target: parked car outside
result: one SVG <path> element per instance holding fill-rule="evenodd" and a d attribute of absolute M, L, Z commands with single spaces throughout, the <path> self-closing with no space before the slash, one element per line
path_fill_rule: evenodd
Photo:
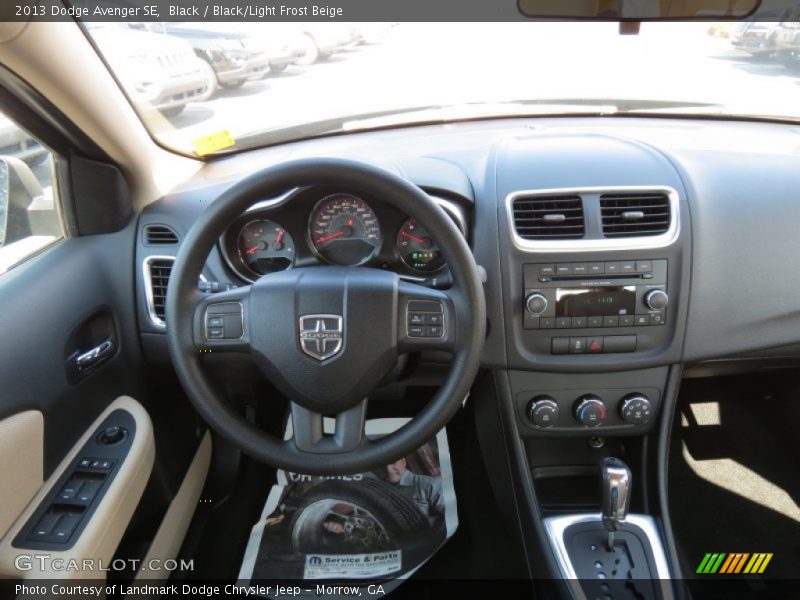
<path fill-rule="evenodd" d="M 733 35 L 731 42 L 734 47 L 749 53 L 755 56 L 767 56 L 773 54 L 776 49 L 776 31 L 778 27 L 776 23 L 762 22 L 753 22 L 747 24 Z"/>
<path fill-rule="evenodd" d="M 137 104 L 143 104 L 159 110 L 168 116 L 172 116 L 182 111 L 188 102 L 206 100 L 213 92 L 211 78 L 203 63 L 197 59 L 190 45 L 182 40 L 172 37 L 134 29 L 115 23 L 89 23 L 89 27 L 95 42 L 112 68 L 117 74 L 125 90 Z"/>
<path fill-rule="evenodd" d="M 163 28 L 165 33 L 182 39 L 191 44 L 196 55 L 210 66 L 216 79 L 216 84 L 224 88 L 235 88 L 243 85 L 250 80 L 262 78 L 268 72 L 270 65 L 270 56 L 260 41 L 240 32 L 231 31 L 221 23 L 164 23 Z"/>
<path fill-rule="evenodd" d="M 796 20 L 800 18 L 800 9 L 798 9 L 786 20 L 782 21 L 775 29 L 775 53 L 777 57 L 787 68 L 794 69 L 800 69 L 800 23 Z"/>

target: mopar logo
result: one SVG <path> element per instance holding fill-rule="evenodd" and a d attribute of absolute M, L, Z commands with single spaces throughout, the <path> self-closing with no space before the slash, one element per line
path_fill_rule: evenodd
<path fill-rule="evenodd" d="M 309 564 L 314 565 L 318 565 L 322 563 L 322 559 L 318 556 L 310 556 L 308 559 Z"/>
<path fill-rule="evenodd" d="M 336 315 L 306 315 L 299 318 L 299 337 L 302 350 L 311 357 L 321 361 L 332 357 L 341 351 L 343 343 L 343 335 L 342 316 Z"/>

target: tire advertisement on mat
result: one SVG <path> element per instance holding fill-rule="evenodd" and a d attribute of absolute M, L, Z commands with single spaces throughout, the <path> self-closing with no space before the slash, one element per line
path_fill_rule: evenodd
<path fill-rule="evenodd" d="M 323 581 L 382 582 L 385 589 L 407 577 L 426 562 L 456 530 L 458 521 L 446 433 L 443 431 L 412 454 L 374 471 L 345 476 L 321 477 L 279 471 L 277 483 L 271 490 L 259 522 L 253 527 L 239 577 L 240 583 L 294 579 Z M 366 430 L 369 437 L 379 437 L 397 429 L 405 423 L 406 419 L 375 419 L 367 422 Z"/>

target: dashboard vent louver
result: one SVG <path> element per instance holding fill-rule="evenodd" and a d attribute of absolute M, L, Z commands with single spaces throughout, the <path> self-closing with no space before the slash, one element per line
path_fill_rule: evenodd
<path fill-rule="evenodd" d="M 669 230 L 671 222 L 671 216 L 670 200 L 666 193 L 660 192 L 633 192 L 623 193 L 603 194 L 600 199 L 603 235 L 607 238 L 650 236 L 662 234 Z"/>
<path fill-rule="evenodd" d="M 165 225 L 147 225 L 145 228 L 145 243 L 149 245 L 173 245 L 178 243 L 179 239 L 177 233 L 171 228 Z"/>
<path fill-rule="evenodd" d="M 554 195 L 552 196 L 541 196 L 521 197 L 514 200 L 512 205 L 513 211 L 514 225 L 518 235 L 523 239 L 532 240 L 580 239 L 584 237 L 585 231 L 582 198 L 577 195 Z"/>
<path fill-rule="evenodd" d="M 151 317 L 157 324 L 161 324 L 165 323 L 165 308 L 167 292 L 167 288 L 174 260 L 170 258 L 158 259 L 150 259 L 148 263 L 148 271 L 150 290 L 150 303 Z"/>

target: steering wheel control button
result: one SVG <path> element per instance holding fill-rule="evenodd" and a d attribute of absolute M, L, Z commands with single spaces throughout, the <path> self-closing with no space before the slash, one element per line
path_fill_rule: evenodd
<path fill-rule="evenodd" d="M 529 313 L 533 315 L 540 315 L 546 311 L 548 304 L 546 297 L 540 293 L 535 292 L 528 295 L 526 299 L 526 307 Z"/>
<path fill-rule="evenodd" d="M 578 398 L 574 408 L 574 417 L 577 422 L 584 427 L 589 428 L 593 428 L 602 425 L 606 418 L 606 408 L 602 400 L 596 395 L 588 394 Z"/>
<path fill-rule="evenodd" d="M 652 413 L 652 404 L 645 394 L 635 393 L 624 397 L 621 401 L 619 407 L 619 413 L 622 419 L 627 423 L 634 425 L 644 425 L 650 421 Z"/>
<path fill-rule="evenodd" d="M 546 396 L 537 396 L 529 402 L 526 412 L 528 418 L 534 426 L 545 429 L 553 427 L 557 421 L 559 413 L 559 408 L 557 403 L 552 397 Z"/>
<path fill-rule="evenodd" d="M 127 429 L 117 426 L 112 426 L 103 430 L 98 437 L 98 442 L 103 445 L 114 445 L 120 443 L 127 437 L 128 433 Z"/>
<path fill-rule="evenodd" d="M 243 317 L 242 304 L 238 302 L 223 302 L 209 305 L 206 310 L 205 323 L 205 336 L 207 340 L 218 340 L 225 339 L 232 340 L 241 339 L 243 336 Z"/>
<path fill-rule="evenodd" d="M 408 336 L 412 338 L 442 338 L 444 334 L 443 324 L 444 318 L 444 312 L 443 305 L 437 301 L 429 301 L 415 300 L 409 302 L 407 316 L 407 328 Z"/>

